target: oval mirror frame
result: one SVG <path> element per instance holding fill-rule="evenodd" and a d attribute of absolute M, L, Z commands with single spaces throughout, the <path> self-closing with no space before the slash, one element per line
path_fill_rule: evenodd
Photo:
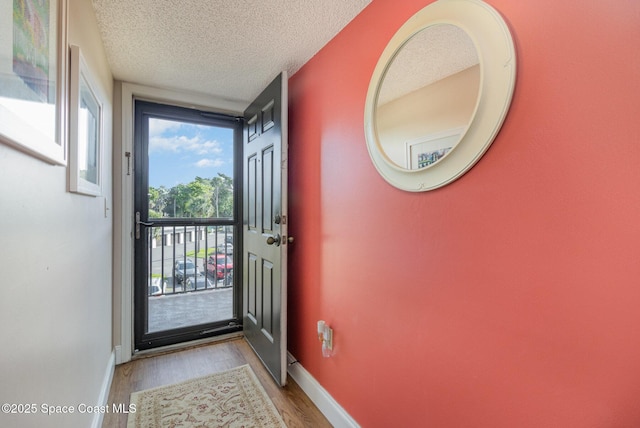
<path fill-rule="evenodd" d="M 469 170 L 489 148 L 500 129 L 510 106 L 516 79 L 516 60 L 514 44 L 509 29 L 499 13 L 481 0 L 438 0 L 417 12 L 396 32 L 382 53 L 374 70 L 369 86 L 365 106 L 364 124 L 367 147 L 374 165 L 383 178 L 392 185 L 403 190 L 414 192 L 433 190 L 453 182 Z M 455 146 L 444 158 L 426 168 L 411 170 L 400 167 L 386 156 L 378 135 L 376 120 L 377 101 L 387 71 L 400 49 L 417 33 L 431 26 L 439 24 L 449 24 L 457 26 L 464 30 L 474 43 L 479 57 L 480 83 L 476 107 L 468 126 Z"/>

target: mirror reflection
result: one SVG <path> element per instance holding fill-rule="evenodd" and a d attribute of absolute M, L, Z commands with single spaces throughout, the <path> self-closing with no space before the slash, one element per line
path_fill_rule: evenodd
<path fill-rule="evenodd" d="M 449 24 L 437 24 L 425 28 L 418 32 L 399 48 L 395 56 L 386 70 L 378 91 L 374 119 L 380 147 L 390 162 L 403 169 L 414 170 L 426 168 L 436 163 L 453 150 L 464 134 L 473 117 L 478 100 L 480 84 L 480 69 L 478 56 L 474 43 L 466 32 L 458 26 Z"/>

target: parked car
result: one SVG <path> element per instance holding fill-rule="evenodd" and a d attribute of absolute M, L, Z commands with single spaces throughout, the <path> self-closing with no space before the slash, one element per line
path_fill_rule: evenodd
<path fill-rule="evenodd" d="M 166 279 L 162 279 L 159 277 L 150 277 L 149 286 L 149 296 L 157 296 L 162 295 L 167 284 L 167 283 Z"/>
<path fill-rule="evenodd" d="M 233 254 L 233 245 L 229 243 L 225 243 L 227 244 L 220 244 L 216 249 L 216 251 L 217 253 L 228 254 L 228 255 Z"/>
<path fill-rule="evenodd" d="M 209 288 L 214 288 L 215 286 L 214 282 L 212 281 L 212 277 L 205 277 L 205 275 L 201 273 L 195 274 L 197 275 L 187 277 L 184 283 L 187 291 L 202 290 Z"/>
<path fill-rule="evenodd" d="M 198 272 L 194 262 L 190 259 L 185 260 L 177 260 L 174 269 L 174 276 L 179 284 L 187 277 L 191 276 L 195 276 Z"/>
<path fill-rule="evenodd" d="M 206 269 L 212 278 L 222 279 L 226 279 L 231 278 L 232 273 L 233 269 L 233 262 L 232 258 L 223 253 L 216 253 L 216 254 L 209 256 L 206 262 Z"/>

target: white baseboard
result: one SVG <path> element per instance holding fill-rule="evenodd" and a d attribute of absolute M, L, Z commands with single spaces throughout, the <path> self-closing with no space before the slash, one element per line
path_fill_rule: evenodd
<path fill-rule="evenodd" d="M 116 356 L 116 352 L 114 349 L 111 353 L 106 369 L 102 384 L 98 401 L 97 406 L 106 406 L 108 402 L 108 397 L 112 380 L 114 375 Z M 101 428 L 103 421 L 104 417 L 104 413 L 100 412 L 95 412 L 93 420 L 91 426 L 93 428 Z"/>
<path fill-rule="evenodd" d="M 361 428 L 358 424 L 339 404 L 292 355 L 288 352 L 288 373 L 335 428 Z"/>

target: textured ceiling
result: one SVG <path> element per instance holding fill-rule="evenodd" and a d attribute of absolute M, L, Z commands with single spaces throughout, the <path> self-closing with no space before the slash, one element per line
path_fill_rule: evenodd
<path fill-rule="evenodd" d="M 292 75 L 356 16 L 372 0 L 333 0 L 311 1 L 289 0 L 92 0 L 109 62 L 115 79 L 165 88 L 193 91 L 247 104 L 283 69 Z"/>
<path fill-rule="evenodd" d="M 440 24 L 430 26 L 417 33 L 408 41 L 400 47 L 386 73 L 378 98 L 378 103 L 383 104 L 478 64 L 479 60 L 475 45 L 467 33 L 460 27 L 448 24 Z"/>

